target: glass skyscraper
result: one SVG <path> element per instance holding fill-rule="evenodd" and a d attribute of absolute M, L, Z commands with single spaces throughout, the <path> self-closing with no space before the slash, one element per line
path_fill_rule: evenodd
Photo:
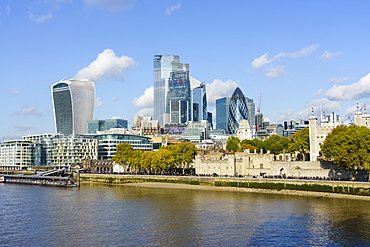
<path fill-rule="evenodd" d="M 84 79 L 70 79 L 72 80 L 61 81 L 52 85 L 51 88 L 56 133 L 65 134 L 86 134 L 87 132 L 88 121 L 93 119 L 94 112 L 95 90 L 94 82 Z"/>
<path fill-rule="evenodd" d="M 202 82 L 200 85 L 192 90 L 192 105 L 193 109 L 192 116 L 192 121 L 198 122 L 202 120 L 206 120 L 208 119 L 207 110 L 207 104 L 206 89 L 206 85 Z"/>
<path fill-rule="evenodd" d="M 239 127 L 239 122 L 243 119 L 249 120 L 248 111 L 248 107 L 246 98 L 239 87 L 237 87 L 234 92 L 230 100 L 229 110 L 229 114 L 227 122 L 227 129 L 231 134 L 235 134 L 237 131 Z"/>
<path fill-rule="evenodd" d="M 225 98 L 217 99 L 216 102 L 216 128 L 218 129 L 222 129 L 227 130 L 227 122 L 229 115 L 229 109 L 230 101 L 230 97 L 223 97 Z"/>
<path fill-rule="evenodd" d="M 187 70 L 185 71 L 177 71 L 171 72 L 170 77 L 168 91 L 168 99 L 170 106 L 170 123 L 172 124 L 185 123 L 191 120 L 191 109 L 190 105 L 191 99 L 191 93 L 190 86 L 189 71 Z"/>
<path fill-rule="evenodd" d="M 190 82 L 189 75 L 189 64 L 181 63 L 179 56 L 175 55 L 155 55 L 154 58 L 154 115 L 153 120 L 160 120 L 161 126 L 170 122 L 170 102 L 169 95 L 171 76 L 172 72 L 187 72 L 187 81 Z M 172 79 L 175 79 L 176 74 L 172 75 Z M 181 73 L 177 75 L 181 76 Z"/>

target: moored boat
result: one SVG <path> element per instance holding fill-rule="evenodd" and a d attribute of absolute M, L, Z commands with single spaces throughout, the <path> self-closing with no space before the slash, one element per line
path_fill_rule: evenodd
<path fill-rule="evenodd" d="M 4 183 L 5 181 L 5 180 L 4 176 L 0 176 L 0 183 Z"/>

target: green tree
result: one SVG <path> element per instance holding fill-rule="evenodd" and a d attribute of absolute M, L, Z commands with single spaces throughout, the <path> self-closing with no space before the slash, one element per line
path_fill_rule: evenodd
<path fill-rule="evenodd" d="M 304 129 L 298 131 L 290 137 L 290 142 L 288 145 L 288 152 L 290 152 L 292 153 L 297 151 L 298 152 L 302 155 L 303 160 L 305 160 L 306 154 L 309 150 L 309 130 L 308 128 L 304 128 Z"/>
<path fill-rule="evenodd" d="M 155 170 L 157 171 L 161 171 L 161 175 L 162 174 L 170 168 L 174 166 L 174 158 L 173 154 L 170 150 L 165 147 L 161 147 L 154 157 L 154 161 L 153 165 Z"/>
<path fill-rule="evenodd" d="M 266 150 L 270 150 L 270 152 L 274 154 L 278 154 L 282 153 L 288 148 L 289 140 L 288 138 L 279 136 L 277 135 L 273 135 L 264 141 L 264 145 Z"/>
<path fill-rule="evenodd" d="M 230 136 L 227 141 L 226 146 L 226 148 L 227 150 L 236 152 L 238 150 L 240 142 L 240 139 L 239 138 L 234 136 Z"/>
<path fill-rule="evenodd" d="M 343 168 L 353 170 L 352 177 L 355 178 L 359 170 L 363 169 L 369 171 L 370 169 L 370 129 L 366 127 L 354 125 L 348 126 L 342 125 L 334 128 L 332 132 L 328 134 L 324 142 L 321 146 L 321 151 L 323 155 L 327 158 L 332 160 L 335 164 Z"/>
<path fill-rule="evenodd" d="M 264 152 L 266 151 L 265 144 L 265 142 L 261 140 L 257 139 L 249 140 L 246 139 L 241 141 L 241 145 L 245 144 L 249 144 L 257 148 L 257 151 L 262 150 L 260 149 L 264 150 Z"/>
<path fill-rule="evenodd" d="M 131 159 L 133 151 L 133 149 L 131 145 L 127 143 L 121 143 L 117 145 L 116 150 L 116 155 L 112 157 L 112 161 L 113 160 L 117 163 L 122 165 L 125 166 L 130 169 Z"/>
<path fill-rule="evenodd" d="M 153 167 L 155 152 L 151 151 L 147 151 L 143 153 L 141 163 L 142 168 L 145 169 L 148 174 L 151 174 L 153 171 Z"/>
<path fill-rule="evenodd" d="M 130 167 L 133 167 L 136 173 L 141 170 L 142 166 L 142 164 L 143 150 L 132 150 L 131 154 L 130 152 L 129 164 L 130 162 Z"/>
<path fill-rule="evenodd" d="M 195 147 L 195 144 L 188 142 L 181 142 L 176 144 L 167 146 L 166 147 L 171 151 L 174 158 L 174 165 L 177 167 L 182 167 L 183 169 L 183 174 L 185 174 L 185 169 L 189 168 L 191 163 L 192 164 L 196 154 L 197 154 L 197 151 Z"/>

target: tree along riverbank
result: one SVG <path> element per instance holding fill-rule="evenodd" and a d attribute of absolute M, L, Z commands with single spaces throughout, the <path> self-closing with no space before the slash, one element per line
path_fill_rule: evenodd
<path fill-rule="evenodd" d="M 263 179 L 243 178 L 209 177 L 187 176 L 171 176 L 149 175 L 126 175 L 104 174 L 80 174 L 80 183 L 96 183 L 116 185 L 123 185 L 147 187 L 186 189 L 196 189 L 224 191 L 233 191 L 278 194 L 301 195 L 321 197 L 349 198 L 370 200 L 370 183 L 364 182 L 338 181 L 305 180 L 285 179 Z"/>

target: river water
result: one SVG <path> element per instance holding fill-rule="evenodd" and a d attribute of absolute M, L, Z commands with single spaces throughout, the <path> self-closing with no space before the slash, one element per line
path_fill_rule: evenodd
<path fill-rule="evenodd" d="M 356 200 L 244 193 L 240 192 L 229 192 L 146 188 L 122 186 L 88 185 L 83 184 L 80 188 L 62 188 L 8 184 L 0 184 L 0 246 L 370 246 L 370 202 Z"/>

